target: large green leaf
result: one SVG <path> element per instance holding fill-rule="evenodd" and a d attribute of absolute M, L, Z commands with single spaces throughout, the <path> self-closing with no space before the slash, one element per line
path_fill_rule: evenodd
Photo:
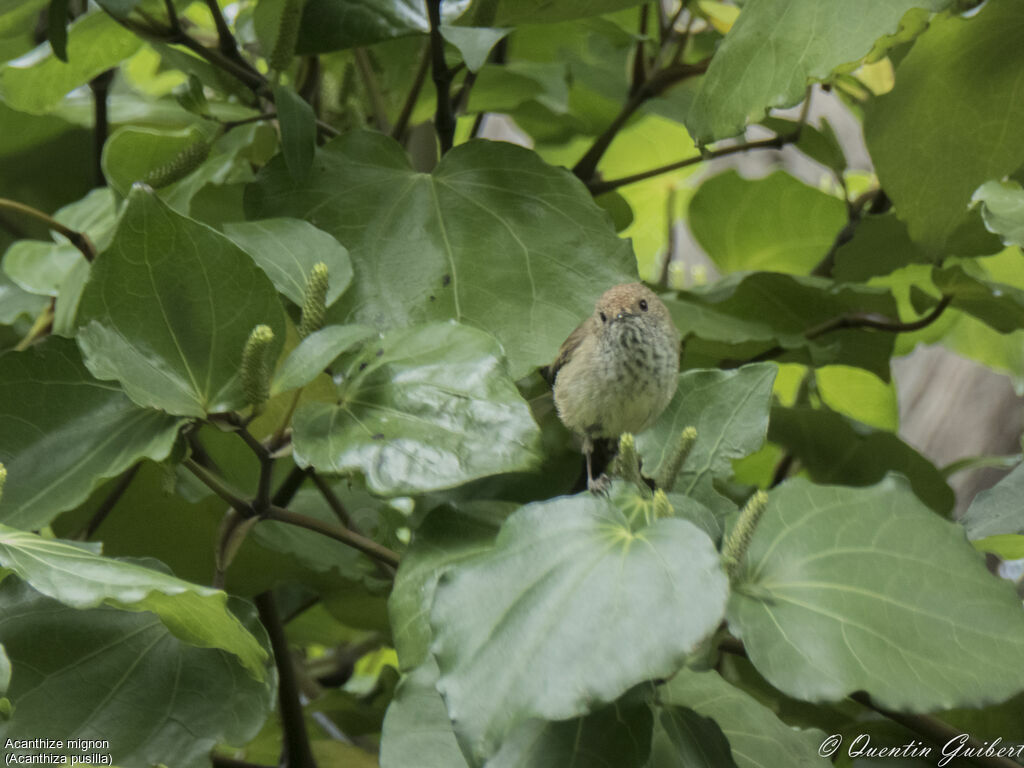
<path fill-rule="evenodd" d="M 993 487 L 979 493 L 972 502 L 962 520 L 970 539 L 975 540 L 995 535 L 1012 534 L 1024 534 L 1024 512 L 1020 503 L 1021 495 L 1024 490 L 1024 465 L 1020 465 Z"/>
<path fill-rule="evenodd" d="M 83 258 L 81 252 L 69 243 L 57 243 L 35 240 L 20 240 L 11 246 L 4 255 L 2 266 L 4 271 L 21 288 L 32 293 L 47 296 L 56 296 L 62 283 L 77 261 Z"/>
<path fill-rule="evenodd" d="M 201 647 L 221 649 L 232 653 L 254 678 L 264 680 L 267 655 L 253 636 L 227 608 L 227 593 L 187 582 L 161 572 L 132 563 L 103 557 L 68 542 L 45 538 L 0 524 L 0 565 L 6 573 L 14 573 L 40 593 L 76 609 L 84 609 L 107 605 L 130 611 L 154 613 L 173 635 L 187 643 Z"/>
<path fill-rule="evenodd" d="M 405 674 L 398 686 L 395 696 L 386 714 L 381 739 L 380 762 L 381 768 L 407 768 L 414 765 L 418 768 L 470 768 L 460 749 L 442 698 L 435 688 L 439 673 L 435 661 L 430 656 L 422 664 Z"/>
<path fill-rule="evenodd" d="M 688 340 L 685 349 L 684 366 L 704 365 L 721 360 L 735 361 L 752 358 L 777 346 L 782 348 L 778 360 L 819 366 L 837 363 L 861 367 L 874 373 L 885 382 L 889 380 L 889 359 L 893 350 L 894 335 L 877 331 L 837 326 L 825 333 L 821 330 L 849 314 L 866 314 L 897 319 L 897 303 L 887 289 L 848 283 L 838 284 L 821 278 L 763 272 L 729 275 L 708 287 L 680 292 L 675 300 L 666 301 L 678 328 Z"/>
<path fill-rule="evenodd" d="M 895 87 L 869 110 L 865 122 L 865 137 L 883 187 L 894 202 L 898 215 L 908 223 L 911 237 L 931 252 L 938 252 L 966 221 L 973 192 L 984 182 L 1013 173 L 1024 161 L 1024 146 L 1016 137 L 1016 128 L 1024 119 L 1024 103 L 1007 95 L 1017 89 L 1018 73 L 1024 65 L 1024 51 L 1015 32 L 1024 24 L 1024 6 L 1013 1 L 995 0 L 970 19 L 954 16 L 936 18 L 897 67 Z"/>
<path fill-rule="evenodd" d="M 269 669 L 262 683 L 248 674 L 224 651 L 193 646 L 176 639 L 153 614 L 127 612 L 104 606 L 79 611 L 43 596 L 11 577 L 0 583 L 0 601 L 4 606 L 0 628 L 13 670 L 9 695 L 15 708 L 12 720 L 0 723 L 0 739 L 38 739 L 41 732 L 59 734 L 66 747 L 69 739 L 104 739 L 110 746 L 91 751 L 107 755 L 119 766 L 147 766 L 161 764 L 173 755 L 173 764 L 182 768 L 208 767 L 210 750 L 219 743 L 244 744 L 253 738 L 274 706 L 274 670 Z M 234 605 L 247 625 L 260 638 L 257 646 L 269 656 L 268 642 L 252 608 L 237 601 Z M 58 750 L 68 758 L 84 756 L 80 748 Z"/>
<path fill-rule="evenodd" d="M 852 0 L 822 3 L 817 0 L 759 0 L 747 4 L 713 58 L 689 113 L 686 126 L 694 140 L 701 144 L 739 134 L 747 123 L 759 121 L 770 108 L 791 106 L 801 100 L 809 83 L 827 80 L 839 66 L 855 62 L 869 53 L 878 38 L 897 32 L 901 18 L 909 9 L 917 7 L 940 11 L 950 0 Z"/>
<path fill-rule="evenodd" d="M 788 695 L 811 701 L 836 701 L 855 691 L 865 690 L 878 705 L 900 711 L 925 712 L 962 706 L 978 706 L 1001 701 L 1024 689 L 1024 612 L 1012 586 L 989 573 L 980 555 L 965 541 L 962 528 L 931 513 L 902 483 L 891 477 L 869 489 L 815 486 L 803 479 L 792 479 L 770 494 L 770 502 L 754 534 L 740 582 L 729 603 L 729 626 L 742 637 L 751 661 L 770 683 Z"/>
<path fill-rule="evenodd" d="M 820 768 L 829 762 L 818 755 L 818 748 L 826 736 L 819 730 L 797 730 L 780 720 L 772 710 L 760 703 L 749 694 L 722 679 L 718 673 L 712 670 L 700 672 L 684 668 L 659 690 L 659 699 L 669 705 L 686 707 L 716 722 L 728 740 L 732 756 L 738 768 L 775 768 L 780 765 L 795 768 Z"/>
<path fill-rule="evenodd" d="M 556 3 L 549 0 L 473 0 L 463 15 L 459 17 L 458 23 L 479 26 L 534 24 L 550 23 L 610 13 L 640 4 L 640 0 L 560 0 Z"/>
<path fill-rule="evenodd" d="M 133 188 L 112 243 L 93 266 L 79 307 L 79 342 L 90 370 L 100 379 L 118 379 L 129 396 L 138 404 L 182 415 L 201 416 L 246 405 L 239 372 L 243 348 L 252 329 L 259 324 L 269 325 L 275 333 L 268 358 L 274 360 L 284 341 L 284 313 L 273 285 L 251 259 L 229 240 L 208 227 L 174 212 L 146 187 Z"/>
<path fill-rule="evenodd" d="M 890 472 L 898 472 L 906 476 L 917 497 L 938 513 L 949 514 L 956 500 L 953 492 L 935 465 L 891 432 L 860 425 L 830 410 L 800 406 L 792 408 L 776 407 L 772 409 L 768 436 L 771 441 L 780 444 L 793 454 L 816 482 L 839 485 L 866 486 L 879 482 Z"/>
<path fill-rule="evenodd" d="M 299 219 L 269 218 L 248 222 L 234 222 L 224 225 L 224 234 L 252 256 L 253 260 L 265 271 L 279 291 L 301 308 L 305 295 L 306 281 L 315 265 L 322 262 L 328 267 L 329 285 L 326 297 L 327 306 L 332 305 L 347 288 L 352 278 L 352 267 L 347 250 L 330 235 Z"/>
<path fill-rule="evenodd" d="M 35 315 L 43 309 L 47 302 L 45 297 L 26 291 L 10 279 L 5 272 L 0 271 L 0 323 L 7 325 L 13 323 L 23 315 Z"/>
<path fill-rule="evenodd" d="M 885 275 L 909 264 L 930 263 L 933 259 L 910 239 L 906 224 L 898 219 L 892 212 L 882 215 L 870 215 L 863 218 L 858 225 L 852 239 L 837 249 L 832 275 L 836 280 L 859 282 L 878 275 Z"/>
<path fill-rule="evenodd" d="M 1024 191 L 1019 182 L 1012 180 L 1004 181 L 989 181 L 979 187 L 972 196 L 972 203 L 980 204 L 983 220 L 988 230 L 1001 236 L 1004 244 L 1020 246 L 1024 245 Z"/>
<path fill-rule="evenodd" d="M 365 344 L 340 385 L 336 403 L 313 402 L 299 408 L 293 420 L 295 459 L 302 466 L 313 466 L 319 471 L 341 473 L 362 472 L 371 491 L 391 496 L 452 487 L 483 476 L 531 469 L 539 459 L 539 431 L 526 405 L 507 373 L 496 341 L 481 331 L 449 322 L 393 331 L 378 342 Z"/>
<path fill-rule="evenodd" d="M 29 530 L 46 525 L 59 513 L 80 504 L 103 479 L 117 475 L 145 456 L 162 461 L 172 448 L 181 420 L 160 412 L 140 409 L 116 386 L 95 380 L 85 368 L 73 342 L 55 337 L 44 344 L 19 353 L 9 353 L 0 358 L 0 461 L 7 467 L 8 477 L 0 504 L 0 521 Z"/>
<path fill-rule="evenodd" d="M 368 45 L 399 37 L 428 33 L 429 27 L 425 4 L 416 0 L 305 0 L 295 53 L 311 54 Z M 442 3 L 442 19 L 449 20 L 454 13 L 461 12 L 461 3 Z"/>
<path fill-rule="evenodd" d="M 969 274 L 960 266 L 933 269 L 932 281 L 943 294 L 952 296 L 952 306 L 975 317 L 1001 333 L 1007 333 L 1024 328 L 1024 290 L 1013 286 L 986 280 Z M 1024 265 L 1024 256 L 1019 259 Z"/>
<path fill-rule="evenodd" d="M 409 670 L 420 665 L 428 658 L 431 635 L 429 616 L 436 586 L 443 570 L 449 566 L 470 559 L 492 547 L 502 519 L 508 514 L 510 505 L 497 502 L 481 502 L 455 507 L 446 505 L 434 510 L 416 530 L 412 544 L 403 555 L 388 603 L 393 638 L 401 669 Z"/>
<path fill-rule="evenodd" d="M 655 427 L 638 437 L 638 449 L 644 461 L 643 469 L 647 475 L 656 476 L 678 445 L 681 432 L 688 427 L 696 427 L 697 439 L 675 485 L 675 490 L 695 498 L 713 510 L 725 513 L 735 507 L 715 491 L 715 483 L 729 479 L 732 474 L 732 461 L 751 454 L 762 445 L 767 430 L 772 388 L 777 369 L 774 364 L 757 364 L 730 371 L 688 371 L 681 374 L 676 394 Z"/>
<path fill-rule="evenodd" d="M 612 285 L 637 279 L 635 263 L 628 243 L 616 237 L 606 213 L 596 206 L 580 182 L 567 171 L 545 165 L 533 152 L 507 143 L 472 140 L 448 153 L 431 175 L 414 172 L 399 145 L 381 134 L 351 131 L 319 149 L 309 181 L 299 185 L 291 179 L 282 159 L 272 161 L 246 193 L 246 208 L 252 219 L 269 215 L 302 217 L 335 236 L 350 252 L 355 273 L 354 284 L 331 311 L 337 321 L 358 322 L 384 329 L 450 318 L 488 330 L 502 342 L 514 379 L 553 359 L 562 341 L 593 308 L 594 300 Z"/>
<path fill-rule="evenodd" d="M 373 330 L 364 326 L 340 326 L 332 325 L 314 332 L 301 341 L 284 361 L 273 377 L 271 395 L 304 386 L 311 381 L 342 353 L 375 335 Z"/>
<path fill-rule="evenodd" d="M 104 12 L 93 12 L 74 22 L 68 30 L 67 63 L 56 58 L 47 42 L 20 59 L 0 67 L 0 92 L 8 105 L 20 111 L 36 114 L 41 114 L 52 110 L 68 92 L 82 85 L 134 53 L 142 43 L 140 37 L 123 28 Z"/>
<path fill-rule="evenodd" d="M 762 179 L 746 180 L 735 171 L 727 171 L 702 183 L 690 203 L 688 224 L 695 237 L 722 272 L 766 269 L 776 272 L 809 273 L 822 259 L 847 220 L 846 207 L 841 199 L 804 184 L 785 172 L 778 171 Z"/>
<path fill-rule="evenodd" d="M 624 516 L 607 498 L 584 494 L 524 506 L 504 523 L 493 550 L 449 570 L 437 586 L 431 620 L 435 641 L 432 649 L 442 673 L 438 685 L 466 752 L 481 761 L 495 754 L 513 728 L 530 719 L 557 720 L 582 715 L 616 699 L 637 683 L 672 674 L 701 640 L 718 625 L 729 587 L 710 539 L 687 521 L 664 518 L 635 533 Z"/>
<path fill-rule="evenodd" d="M 721 729 L 714 720 L 704 717 L 687 707 L 673 706 L 662 708 L 658 724 L 654 730 L 652 745 L 652 756 L 647 768 L 738 768 L 732 756 L 729 744 Z"/>

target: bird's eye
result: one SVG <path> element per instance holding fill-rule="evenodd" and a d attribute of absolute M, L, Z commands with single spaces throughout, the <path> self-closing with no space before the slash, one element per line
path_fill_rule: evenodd
<path fill-rule="evenodd" d="M 599 315 L 600 318 L 603 324 L 607 322 L 607 317 L 604 312 L 600 312 Z"/>
<path fill-rule="evenodd" d="M 648 304 L 646 300 L 642 299 L 639 302 L 639 307 L 641 310 L 646 312 L 648 309 Z"/>

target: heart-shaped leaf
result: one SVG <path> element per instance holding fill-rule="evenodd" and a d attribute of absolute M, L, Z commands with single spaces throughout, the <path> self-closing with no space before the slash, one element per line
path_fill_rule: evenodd
<path fill-rule="evenodd" d="M 628 242 L 616 237 L 607 214 L 596 206 L 583 185 L 566 170 L 545 164 L 535 153 L 505 142 L 471 141 L 450 151 L 431 175 L 414 172 L 400 145 L 379 133 L 349 132 L 319 149 L 308 181 L 296 183 L 280 158 L 270 162 L 246 193 L 246 208 L 251 217 L 294 215 L 332 234 L 350 250 L 355 276 L 352 287 L 331 311 L 334 322 L 357 322 L 388 330 L 447 318 L 488 330 L 503 344 L 514 379 L 553 359 L 561 343 L 582 319 L 592 313 L 595 300 L 611 285 L 636 280 L 636 263 Z"/>
<path fill-rule="evenodd" d="M 313 380 L 329 364 L 347 350 L 374 335 L 373 330 L 364 326 L 329 326 L 309 335 L 290 353 L 274 376 L 271 391 L 272 395 L 302 386 Z"/>
<path fill-rule="evenodd" d="M 371 491 L 384 495 L 400 495 L 452 487 L 483 476 L 531 469 L 539 458 L 539 431 L 528 408 L 506 371 L 497 343 L 486 333 L 453 323 L 439 323 L 388 333 L 378 343 L 365 345 L 340 384 L 337 403 L 311 402 L 299 408 L 293 420 L 295 457 L 300 466 L 313 466 L 319 471 L 339 473 L 362 472 Z"/>
<path fill-rule="evenodd" d="M 275 334 L 268 357 L 274 361 L 284 341 L 284 313 L 273 285 L 247 254 L 217 231 L 172 211 L 147 187 L 137 186 L 132 190 L 110 247 L 94 263 L 79 306 L 79 342 L 90 370 L 99 379 L 119 379 L 129 397 L 139 404 L 186 416 L 200 416 L 246 406 L 240 378 L 241 353 L 252 329 L 259 324 L 269 325 Z"/>
<path fill-rule="evenodd" d="M 770 683 L 786 694 L 809 701 L 836 701 L 859 689 L 867 692 L 878 705 L 901 711 L 920 712 L 997 703 L 1024 689 L 1024 612 L 1012 586 L 989 573 L 981 556 L 965 541 L 962 527 L 941 519 L 921 504 L 905 484 L 891 477 L 868 489 L 816 486 L 802 479 L 794 479 L 775 490 L 753 537 L 740 584 L 729 603 L 729 624 L 742 638 L 753 664 Z"/>
<path fill-rule="evenodd" d="M 512 729 L 530 719 L 557 720 L 585 714 L 615 700 L 637 683 L 673 674 L 692 650 L 719 624 L 729 587 L 710 539 L 690 523 L 679 519 L 662 519 L 635 533 L 624 516 L 607 498 L 586 494 L 527 505 L 507 519 L 492 551 L 448 570 L 437 587 L 431 619 L 435 638 L 433 651 L 442 672 L 438 685 L 466 752 L 481 762 L 494 754 Z"/>
<path fill-rule="evenodd" d="M 36 348 L 0 356 L 0 458 L 9 472 L 0 503 L 0 520 L 12 526 L 33 530 L 49 523 L 56 515 L 81 503 L 104 478 L 114 477 L 145 456 L 160 461 L 170 453 L 182 420 L 164 413 L 138 408 L 117 386 L 95 380 L 86 369 L 73 342 L 55 336 Z"/>

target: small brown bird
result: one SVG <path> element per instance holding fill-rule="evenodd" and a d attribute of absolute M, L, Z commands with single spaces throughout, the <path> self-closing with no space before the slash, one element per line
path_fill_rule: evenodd
<path fill-rule="evenodd" d="M 601 492 L 606 486 L 607 478 L 593 479 L 592 456 L 596 439 L 617 438 L 625 432 L 639 433 L 652 425 L 672 399 L 677 387 L 680 338 L 666 307 L 652 291 L 638 282 L 613 286 L 598 299 L 594 313 L 569 335 L 548 371 L 553 383 L 556 409 L 563 424 L 583 438 L 583 451 L 586 457 L 588 489 Z"/>

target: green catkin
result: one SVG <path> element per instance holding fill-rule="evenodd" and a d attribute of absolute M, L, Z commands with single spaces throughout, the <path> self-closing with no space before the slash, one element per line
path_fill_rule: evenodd
<path fill-rule="evenodd" d="M 2 462 L 0 462 L 0 498 L 2 498 L 2 494 L 4 485 L 7 477 L 7 472 L 6 468 Z"/>
<path fill-rule="evenodd" d="M 286 0 L 281 16 L 277 38 L 268 61 L 271 69 L 277 72 L 282 72 L 290 66 L 293 57 L 298 34 L 302 10 L 302 0 Z"/>
<path fill-rule="evenodd" d="M 244 394 L 248 403 L 258 408 L 268 399 L 269 395 L 271 373 L 270 368 L 269 351 L 274 338 L 273 330 L 268 325 L 258 325 L 253 329 L 244 347 L 241 366 L 241 376 Z"/>
<path fill-rule="evenodd" d="M 649 489 L 643 481 L 640 472 L 640 461 L 636 450 L 635 437 L 628 432 L 620 436 L 618 450 L 613 467 L 613 473 L 637 485 L 641 490 L 649 493 Z"/>
<path fill-rule="evenodd" d="M 150 171 L 143 180 L 146 184 L 155 189 L 162 188 L 182 179 L 189 174 L 205 161 L 209 155 L 211 148 L 211 143 L 201 139 L 187 146 L 169 162 Z"/>
<path fill-rule="evenodd" d="M 758 490 L 748 501 L 741 512 L 735 524 L 723 545 L 722 552 L 723 562 L 730 578 L 733 582 L 738 575 L 758 523 L 767 506 L 768 498 L 765 492 Z"/>
<path fill-rule="evenodd" d="M 672 505 L 665 492 L 659 488 L 654 493 L 652 505 L 654 519 L 666 518 L 673 517 L 675 513 Z"/>
<path fill-rule="evenodd" d="M 302 315 L 298 330 L 299 337 L 304 338 L 323 327 L 326 313 L 326 300 L 329 284 L 329 273 L 327 265 L 320 261 L 312 269 L 306 282 Z"/>
<path fill-rule="evenodd" d="M 695 427 L 687 426 L 680 434 L 674 450 L 666 459 L 655 480 L 657 487 L 662 488 L 672 488 L 683 465 L 691 452 L 697 438 L 697 431 Z"/>

